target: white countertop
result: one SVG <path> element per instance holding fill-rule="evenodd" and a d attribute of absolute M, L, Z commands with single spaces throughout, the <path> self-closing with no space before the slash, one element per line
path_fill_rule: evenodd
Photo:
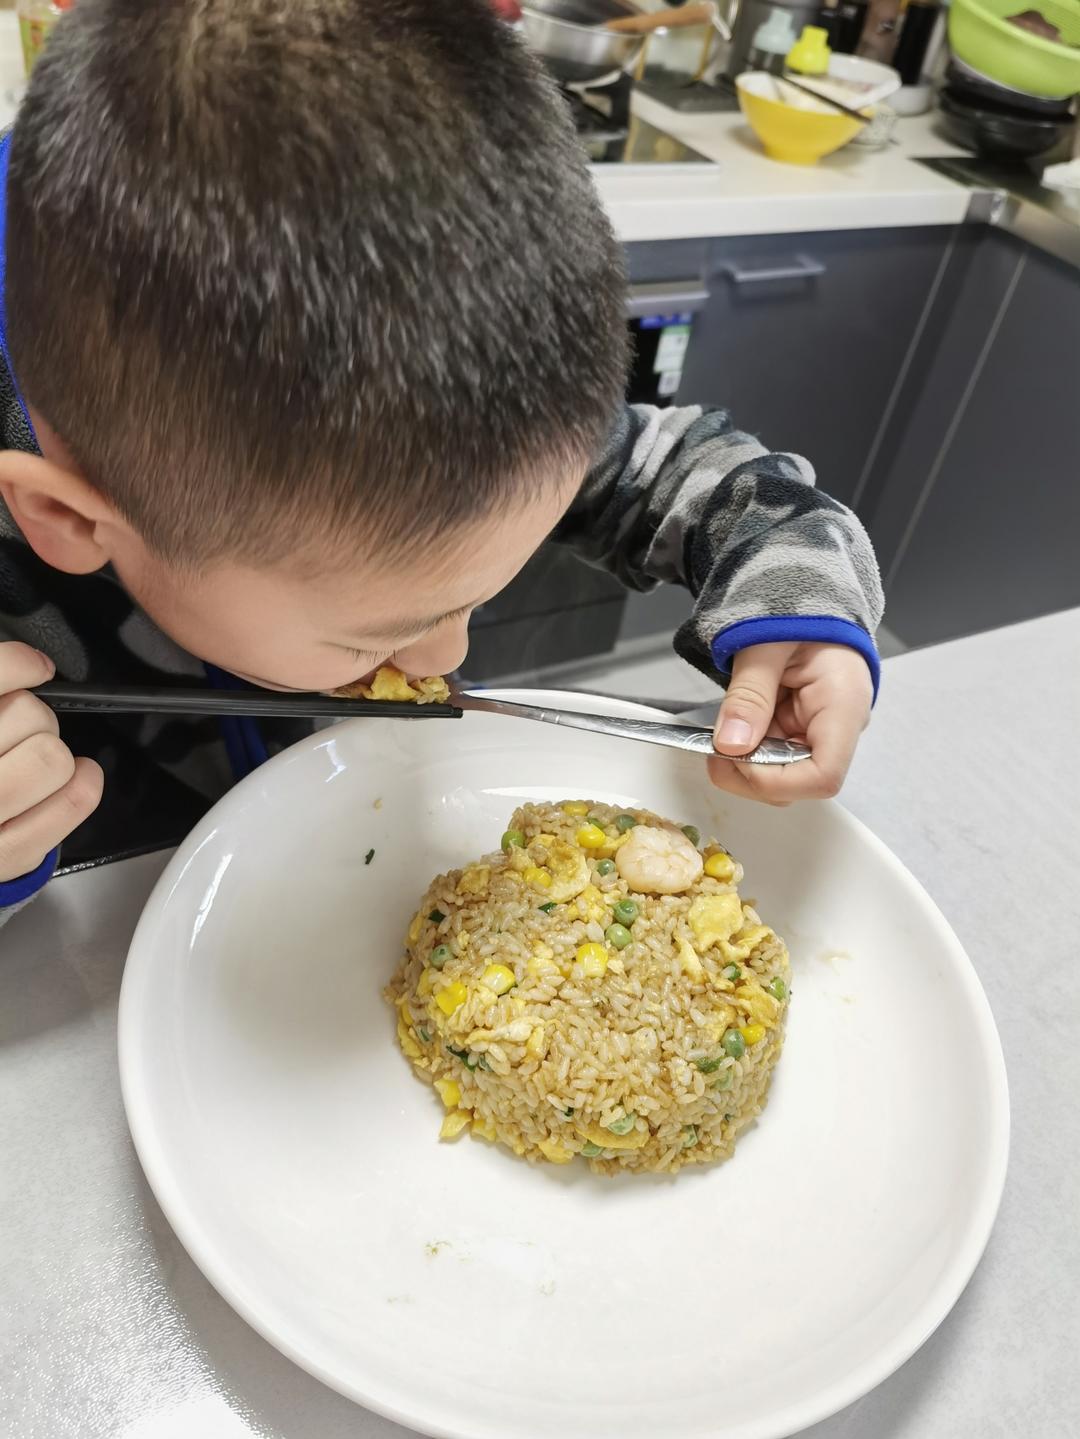
<path fill-rule="evenodd" d="M 900 1371 L 852 1408 L 806 1432 L 813 1439 L 980 1439 L 1009 1434 L 1064 1439 L 1080 1410 L 1076 1336 L 1080 1331 L 1080 1110 L 1080 972 L 1076 937 L 1080 930 L 1080 758 L 1066 720 L 1080 711 L 1080 610 L 887 661 L 881 701 L 845 793 L 845 802 L 903 858 L 952 920 L 980 975 L 999 1023 L 1009 1073 L 1013 1114 L 1011 1166 L 998 1223 L 973 1281 L 941 1328 Z M 116 1003 L 127 941 L 164 857 L 149 857 L 59 880 L 0 933 L 0 1261 L 6 1316 L 0 1339 L 0 1433 L 24 1439 L 394 1439 L 406 1432 L 332 1393 L 270 1348 L 218 1297 L 182 1250 L 149 1192 L 126 1132 L 114 1054 Z"/>
<path fill-rule="evenodd" d="M 739 114 L 683 115 L 640 95 L 635 101 L 635 112 L 718 163 L 714 166 L 594 166 L 598 190 L 620 238 L 625 242 L 679 238 L 789 233 L 959 223 L 967 212 L 968 190 L 925 169 L 914 158 L 957 153 L 936 135 L 929 117 L 900 121 L 897 144 L 875 154 L 849 147 L 812 168 L 794 166 L 768 160 Z M 11 122 L 24 84 L 22 56 L 14 13 L 0 11 L 0 127 Z"/>
<path fill-rule="evenodd" d="M 916 160 L 958 153 L 935 133 L 932 116 L 899 121 L 896 144 L 876 153 L 850 146 L 810 168 L 769 160 L 739 113 L 682 115 L 641 95 L 634 100 L 634 113 L 715 161 L 715 168 L 702 165 L 681 167 L 594 165 L 597 187 L 619 236 L 624 242 L 694 237 L 792 233 L 960 223 L 967 214 L 968 189 L 919 165 Z"/>

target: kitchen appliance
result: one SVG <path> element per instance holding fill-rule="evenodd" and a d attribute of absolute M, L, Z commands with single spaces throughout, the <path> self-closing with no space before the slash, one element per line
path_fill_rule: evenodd
<path fill-rule="evenodd" d="M 630 114 L 634 82 L 628 74 L 620 74 L 606 84 L 593 86 L 562 86 L 562 95 L 570 111 L 581 141 L 591 162 L 597 164 L 651 165 L 655 164 L 696 166 L 711 163 L 704 155 Z"/>

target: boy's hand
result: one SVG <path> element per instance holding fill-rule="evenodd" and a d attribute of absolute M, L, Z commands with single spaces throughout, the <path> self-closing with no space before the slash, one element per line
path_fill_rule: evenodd
<path fill-rule="evenodd" d="M 75 759 L 60 737 L 55 713 L 28 690 L 51 679 L 56 669 L 47 657 L 23 643 L 0 643 L 0 882 L 10 881 L 35 870 L 50 852 L 95 809 L 102 795 L 103 778 L 101 768 L 89 758 Z"/>
<path fill-rule="evenodd" d="M 749 647 L 735 655 L 730 683 L 717 721 L 714 742 L 719 754 L 708 761 L 713 784 L 722 789 L 779 806 L 798 799 L 832 797 L 841 787 L 860 735 L 870 719 L 872 683 L 866 659 L 849 647 L 816 643 L 773 643 Z M 755 766 L 735 763 L 722 756 L 748 753 L 767 735 L 805 740 L 814 758 L 783 766 Z"/>

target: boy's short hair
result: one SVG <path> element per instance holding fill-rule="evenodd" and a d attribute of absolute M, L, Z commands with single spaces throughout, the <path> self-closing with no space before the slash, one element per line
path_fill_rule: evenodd
<path fill-rule="evenodd" d="M 322 537 L 399 549 L 506 503 L 586 463 L 617 405 L 625 370 L 624 284 L 619 254 L 561 100 L 534 61 L 482 0 L 82 0 L 58 25 L 32 79 L 13 133 L 8 188 L 7 301 L 10 351 L 18 384 L 98 487 L 162 556 L 193 564 L 227 555 L 269 564 Z"/>

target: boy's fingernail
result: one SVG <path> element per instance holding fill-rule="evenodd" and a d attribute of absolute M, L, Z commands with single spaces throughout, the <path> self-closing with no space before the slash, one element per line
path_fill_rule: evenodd
<path fill-rule="evenodd" d="M 36 650 L 50 672 L 55 672 L 55 665 L 51 658 L 41 650 Z"/>
<path fill-rule="evenodd" d="M 749 746 L 752 740 L 753 732 L 750 723 L 742 718 L 733 717 L 723 717 L 717 736 L 720 743 L 735 746 Z"/>

